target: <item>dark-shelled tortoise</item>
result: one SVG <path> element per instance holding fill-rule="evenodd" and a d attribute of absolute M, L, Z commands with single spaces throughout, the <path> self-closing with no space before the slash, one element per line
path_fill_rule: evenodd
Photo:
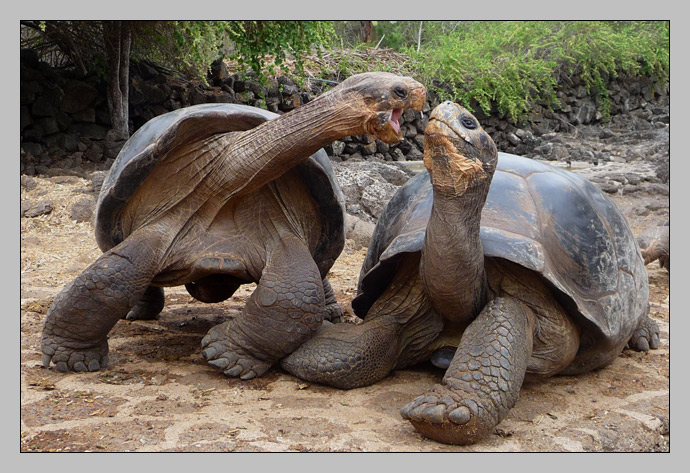
<path fill-rule="evenodd" d="M 398 120 L 404 108 L 422 109 L 426 93 L 424 87 L 412 79 L 387 73 L 366 73 L 350 77 L 334 89 L 280 117 L 259 109 L 227 104 L 202 105 L 178 110 L 152 119 L 126 142 L 103 184 L 97 207 L 96 238 L 104 253 L 56 296 L 45 321 L 41 344 L 44 366 L 54 363 L 59 371 L 98 371 L 107 361 L 107 334 L 120 318 L 153 318 L 164 308 L 163 286 L 185 285 L 195 298 L 209 303 L 228 299 L 242 283 L 257 282 L 257 287 L 240 315 L 211 329 L 202 342 L 204 356 L 227 375 L 246 379 L 261 375 L 274 363 L 294 350 L 320 326 L 323 320 L 340 312 L 325 275 L 343 248 L 343 202 L 322 147 L 344 136 L 371 134 L 390 144 L 402 140 Z"/>
<path fill-rule="evenodd" d="M 358 294 L 351 304 L 364 323 L 327 325 L 280 363 L 283 368 L 300 378 L 347 389 L 374 383 L 393 370 L 430 360 L 437 366 L 447 368 L 442 383 L 402 408 L 401 413 L 421 434 L 443 443 L 468 444 L 480 440 L 504 418 L 516 402 L 525 376 L 543 377 L 583 373 L 610 364 L 628 344 L 639 351 L 659 346 L 658 326 L 648 315 L 648 280 L 639 247 L 623 215 L 609 198 L 583 177 L 539 162 L 497 151 L 491 138 L 467 110 L 447 101 L 434 109 L 425 132 L 425 165 L 427 169 L 399 188 L 378 220 L 360 275 Z"/>

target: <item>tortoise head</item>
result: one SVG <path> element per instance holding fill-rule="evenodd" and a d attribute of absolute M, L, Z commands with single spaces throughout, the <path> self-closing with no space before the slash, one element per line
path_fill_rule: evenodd
<path fill-rule="evenodd" d="M 457 194 L 463 193 L 474 183 L 480 184 L 485 182 L 487 191 L 497 163 L 497 149 L 492 139 L 483 129 L 476 118 L 466 109 L 455 103 L 448 101 L 439 105 L 432 111 L 425 132 L 425 142 L 424 163 L 430 174 L 435 191 L 445 191 Z"/>
<path fill-rule="evenodd" d="M 358 111 L 357 118 L 363 120 L 362 125 L 366 133 L 373 135 L 388 144 L 396 144 L 402 140 L 399 119 L 404 109 L 422 110 L 426 99 L 426 90 L 422 84 L 411 78 L 383 72 L 369 72 L 352 76 L 342 82 L 338 88 L 342 102 Z"/>

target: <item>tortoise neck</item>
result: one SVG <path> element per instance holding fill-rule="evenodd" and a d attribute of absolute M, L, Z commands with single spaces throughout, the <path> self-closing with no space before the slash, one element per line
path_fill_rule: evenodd
<path fill-rule="evenodd" d="M 434 308 L 449 320 L 462 321 L 472 319 L 482 308 L 488 295 L 488 286 L 485 272 L 483 250 L 480 238 L 480 228 L 481 214 L 488 192 L 489 182 L 483 180 L 467 187 L 462 193 L 439 192 L 434 186 L 433 205 L 422 250 L 422 257 L 420 268 L 422 282 Z"/>
<path fill-rule="evenodd" d="M 278 118 L 271 120 L 238 135 L 231 145 L 231 153 L 238 169 L 234 170 L 241 176 L 240 182 L 244 182 L 244 190 L 249 191 L 259 188 L 305 160 L 320 149 L 338 139 L 348 136 L 365 134 L 363 114 L 348 104 L 340 93 L 323 95 Z"/>

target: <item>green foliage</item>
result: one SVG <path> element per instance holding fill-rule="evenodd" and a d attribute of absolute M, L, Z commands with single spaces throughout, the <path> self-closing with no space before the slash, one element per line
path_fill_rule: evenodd
<path fill-rule="evenodd" d="M 250 69 L 257 73 L 259 79 L 265 79 L 266 74 L 276 74 L 276 66 L 286 72 L 290 71 L 286 59 L 291 58 L 298 73 L 303 73 L 304 57 L 312 52 L 312 48 L 317 45 L 328 45 L 334 36 L 332 23 L 324 21 L 248 21 L 181 21 L 157 22 L 150 24 L 139 42 L 135 42 L 138 55 L 175 68 L 189 76 L 204 79 L 211 63 L 221 57 L 227 57 L 238 62 L 243 70 Z"/>
<path fill-rule="evenodd" d="M 146 21 L 133 23 L 137 28 L 134 33 L 132 53 L 133 58 L 141 60 L 145 59 L 176 70 L 191 78 L 196 78 L 204 80 L 211 62 L 220 56 L 224 43 L 226 22 L 216 21 Z"/>
<path fill-rule="evenodd" d="M 229 38 L 234 44 L 234 50 L 229 57 L 238 61 L 240 65 L 249 67 L 258 74 L 261 79 L 266 71 L 272 75 L 276 73 L 276 66 L 286 72 L 291 72 L 286 62 L 289 55 L 293 58 L 296 71 L 299 75 L 304 75 L 304 56 L 310 54 L 315 45 L 329 45 L 334 35 L 332 22 L 320 21 L 231 21 L 226 23 L 225 30 Z M 265 60 L 271 55 L 272 62 Z M 316 47 L 316 53 L 320 53 L 321 49 Z"/>
<path fill-rule="evenodd" d="M 455 100 L 470 108 L 477 106 L 488 114 L 493 108 L 517 121 L 528 113 L 535 101 L 557 106 L 556 89 L 562 74 L 579 76 L 587 89 L 597 91 L 602 112 L 606 116 L 608 108 L 607 78 L 623 73 L 631 76 L 648 75 L 661 80 L 668 78 L 669 68 L 669 22 L 538 21 L 522 22 L 509 21 L 505 22 L 467 22 L 445 34 L 435 36 L 423 45 L 420 52 L 416 52 L 416 46 L 404 49 L 411 58 L 411 73 L 435 90 L 441 98 Z"/>
<path fill-rule="evenodd" d="M 133 39 L 132 56 L 136 59 L 148 59 L 183 73 L 188 77 L 205 80 L 210 64 L 220 57 L 227 57 L 256 72 L 260 80 L 279 70 L 304 77 L 304 64 L 324 48 L 339 47 L 328 52 L 329 61 L 308 63 L 321 66 L 324 77 L 344 78 L 358 72 L 380 70 L 414 76 L 445 99 L 455 100 L 470 108 L 490 113 L 494 109 L 516 121 L 525 118 L 536 102 L 558 107 L 556 96 L 558 84 L 577 76 L 589 91 L 597 93 L 600 110 L 605 117 L 609 108 L 608 80 L 621 74 L 632 76 L 645 75 L 657 80 L 668 80 L 670 61 L 669 23 L 662 21 L 391 21 L 380 20 L 373 22 L 374 34 L 368 48 L 361 43 L 362 21 L 140 21 L 132 22 Z M 74 64 L 96 70 L 103 67 L 103 42 L 101 21 L 30 21 L 21 21 L 23 28 L 31 30 L 29 35 L 22 32 L 22 47 L 40 47 L 49 52 L 57 48 Z M 418 49 L 421 22 L 421 43 Z"/>
<path fill-rule="evenodd" d="M 182 73 L 188 77 L 205 80 L 210 63 L 223 56 L 236 60 L 245 68 L 252 68 L 262 79 L 266 72 L 273 74 L 276 66 L 287 71 L 286 59 L 290 56 L 298 73 L 303 73 L 303 57 L 312 53 L 314 46 L 328 46 L 334 37 L 332 22 L 324 21 L 132 21 L 131 25 L 133 34 L 132 57 L 138 60 L 149 60 Z M 91 68 L 98 68 L 99 60 L 103 55 L 102 23 L 98 21 L 52 21 L 23 21 L 23 25 L 57 43 L 70 58 L 77 57 Z M 265 59 L 271 55 L 271 62 Z"/>
<path fill-rule="evenodd" d="M 397 51 L 403 51 L 409 48 L 416 50 L 419 38 L 420 28 L 421 26 L 421 44 L 425 44 L 437 37 L 452 32 L 465 22 L 457 21 L 415 21 L 377 21 L 375 26 L 376 36 L 375 43 L 380 43 L 379 47 L 393 49 Z"/>

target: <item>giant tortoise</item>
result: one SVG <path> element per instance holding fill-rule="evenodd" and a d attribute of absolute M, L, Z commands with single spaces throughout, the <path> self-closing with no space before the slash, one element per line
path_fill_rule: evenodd
<path fill-rule="evenodd" d="M 211 329 L 202 342 L 204 356 L 227 375 L 248 379 L 262 374 L 274 363 L 294 350 L 319 327 L 327 312 L 338 312 L 334 297 L 325 276 L 344 245 L 342 201 L 322 147 L 347 135 L 371 134 L 392 145 L 402 139 L 398 120 L 404 108 L 421 109 L 425 101 L 425 88 L 415 80 L 386 73 L 366 73 L 350 77 L 330 91 L 280 117 L 259 109 L 226 104 L 204 105 L 182 109 L 154 118 L 135 133 L 123 147 L 103 184 L 97 207 L 96 238 L 104 253 L 56 296 L 45 321 L 41 344 L 44 366 L 54 363 L 58 370 L 94 371 L 107 364 L 107 334 L 120 318 L 153 318 L 164 308 L 163 286 L 185 285 L 192 296 L 207 303 L 227 300 L 242 283 L 257 282 L 257 286 L 240 315 Z"/>
<path fill-rule="evenodd" d="M 325 326 L 280 364 L 299 378 L 347 389 L 374 383 L 393 370 L 428 360 L 446 370 L 442 383 L 402 408 L 401 413 L 421 434 L 443 443 L 468 444 L 480 440 L 504 418 L 515 403 L 526 374 L 535 377 L 583 373 L 610 364 L 629 342 L 634 349 L 643 350 L 659 346 L 658 327 L 648 316 L 648 279 L 639 249 L 624 216 L 598 188 L 580 176 L 527 158 L 501 153 L 473 115 L 458 105 L 447 101 L 434 109 L 425 132 L 425 169 L 400 188 L 388 204 L 377 223 L 359 278 L 358 294 L 351 304 L 364 323 Z"/>

